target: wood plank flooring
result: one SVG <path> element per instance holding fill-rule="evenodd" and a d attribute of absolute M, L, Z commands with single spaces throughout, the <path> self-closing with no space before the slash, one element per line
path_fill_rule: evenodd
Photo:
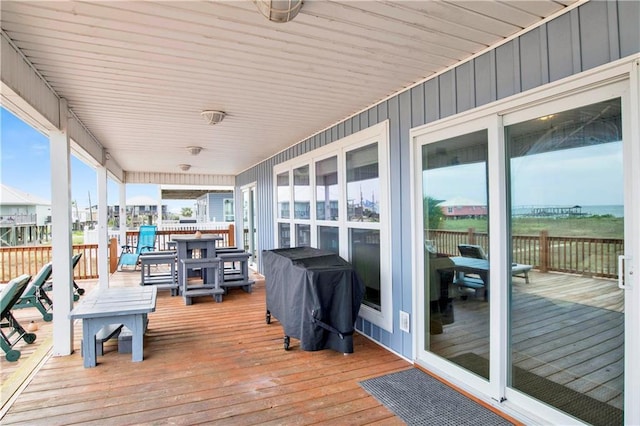
<path fill-rule="evenodd" d="M 291 351 L 284 351 L 282 329 L 277 321 L 265 324 L 265 284 L 259 280 L 251 294 L 232 288 L 221 304 L 208 297 L 196 299 L 193 305 L 185 306 L 181 297 L 170 297 L 168 290 L 159 292 L 156 312 L 149 316 L 149 330 L 145 340 L 145 361 L 132 364 L 130 354 L 119 354 L 115 342 L 108 342 L 96 368 L 84 369 L 80 355 L 81 324 L 75 326 L 75 353 L 66 357 L 53 357 L 46 361 L 8 409 L 0 413 L 0 423 L 5 424 L 209 424 L 403 424 L 400 420 L 357 385 L 361 380 L 412 367 L 409 363 L 362 336 L 356 334 L 354 354 L 346 355 L 329 350 L 314 352 L 301 351 L 293 338 Z M 516 365 L 618 407 L 622 406 L 622 305 L 613 281 L 560 274 L 532 272 L 529 286 L 516 279 L 514 296 L 513 339 Z M 433 351 L 447 358 L 469 351 L 488 358 L 488 303 L 479 298 L 465 300 L 455 299 L 455 323 L 446 326 L 443 334 L 430 336 Z M 34 308 L 15 311 L 23 326 L 33 319 L 39 324 L 38 339 L 34 345 L 18 344 L 23 355 L 16 364 L 0 359 L 2 390 L 25 369 L 32 369 L 42 350 L 40 344 L 50 343 L 51 324 L 43 322 Z M 121 272 L 113 275 L 110 286 L 139 285 L 139 272 Z M 83 281 L 82 285 L 89 291 L 96 281 Z"/>
<path fill-rule="evenodd" d="M 144 362 L 131 363 L 131 354 L 119 354 L 115 342 L 105 343 L 105 355 L 98 358 L 98 367 L 85 369 L 79 352 L 81 325 L 75 325 L 75 352 L 70 356 L 49 358 L 2 418 L 1 424 L 57 425 L 68 424 L 239 424 L 377 424 L 394 425 L 403 423 L 359 386 L 358 381 L 411 367 L 409 363 L 362 336 L 356 334 L 354 353 L 347 355 L 329 350 L 309 352 L 299 350 L 298 341 L 292 338 L 290 351 L 284 351 L 282 328 L 276 320 L 266 325 L 264 283 L 259 281 L 251 294 L 232 288 L 221 304 L 208 297 L 195 299 L 194 305 L 185 306 L 182 297 L 171 297 L 167 291 L 159 292 L 156 312 L 149 315 L 148 333 L 145 338 Z M 119 273 L 120 279 L 110 285 L 137 285 L 138 273 Z M 6 364 L 18 364 L 29 357 L 28 351 L 18 363 L 2 361 L 3 373 Z M 48 325 L 42 325 L 40 333 L 44 334 Z"/>
<path fill-rule="evenodd" d="M 622 290 L 618 290 L 616 281 L 590 278 L 566 274 L 532 272 L 530 285 L 515 279 L 512 297 L 511 326 L 512 358 L 514 365 L 621 409 L 623 405 L 624 325 L 623 307 L 624 303 Z M 455 323 L 444 326 L 444 333 L 430 336 L 432 352 L 447 358 L 471 352 L 489 359 L 489 304 L 481 299 L 471 297 L 466 300 L 454 299 Z"/>

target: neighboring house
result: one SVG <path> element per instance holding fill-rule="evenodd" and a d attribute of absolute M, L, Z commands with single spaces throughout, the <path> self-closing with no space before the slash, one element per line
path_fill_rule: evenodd
<path fill-rule="evenodd" d="M 13 246 L 39 243 L 43 240 L 48 239 L 50 235 L 51 209 L 51 204 L 49 201 L 0 183 L 0 245 L 5 246 Z"/>
<path fill-rule="evenodd" d="M 130 227 L 136 228 L 141 225 L 157 223 L 158 215 L 158 203 L 156 199 L 145 196 L 137 196 L 127 199 L 126 214 L 127 218 L 132 221 L 127 225 Z M 117 224 L 119 223 L 120 209 L 119 205 L 115 205 L 108 208 L 108 218 Z M 162 212 L 163 220 L 167 218 L 168 212 L 167 205 L 162 204 Z"/>
<path fill-rule="evenodd" d="M 481 218 L 487 216 L 487 210 L 486 203 L 482 203 L 468 198 L 460 197 L 456 197 L 440 203 L 437 206 L 441 208 L 443 215 L 447 218 L 457 219 L 466 218 Z"/>
<path fill-rule="evenodd" d="M 232 222 L 235 220 L 234 213 L 234 191 L 212 191 L 197 198 L 196 203 L 196 220 L 199 223 L 214 222 Z"/>

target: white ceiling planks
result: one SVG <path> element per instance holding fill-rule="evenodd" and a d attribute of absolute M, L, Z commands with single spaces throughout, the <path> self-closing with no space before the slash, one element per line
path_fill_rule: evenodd
<path fill-rule="evenodd" d="M 68 100 L 69 107 L 131 177 L 157 173 L 233 175 L 355 113 L 489 47 L 556 12 L 574 1 L 348 1 L 306 0 L 298 16 L 290 23 L 277 24 L 267 21 L 249 0 L 209 1 L 1 1 L 2 29 L 58 94 Z M 210 127 L 199 114 L 204 109 L 225 110 L 228 115 L 222 123 Z M 191 156 L 184 147 L 194 145 L 205 147 L 200 156 Z M 178 171 L 179 163 L 193 164 L 188 172 Z"/>

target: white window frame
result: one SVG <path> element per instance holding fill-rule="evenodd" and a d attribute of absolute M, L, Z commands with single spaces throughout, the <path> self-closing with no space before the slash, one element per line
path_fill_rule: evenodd
<path fill-rule="evenodd" d="M 317 227 L 322 225 L 339 228 L 339 240 L 340 256 L 349 260 L 349 229 L 374 229 L 380 231 L 380 279 L 381 305 L 379 311 L 369 306 L 361 305 L 359 315 L 364 319 L 390 332 L 393 332 L 393 307 L 391 271 L 391 241 L 389 149 L 389 122 L 386 120 L 342 139 L 278 165 L 273 168 L 274 186 L 274 216 L 275 220 L 274 241 L 277 248 L 279 243 L 278 223 L 289 223 L 291 228 L 291 247 L 295 247 L 295 225 L 300 223 L 309 224 L 311 228 L 311 247 L 318 247 Z M 346 153 L 353 150 L 377 142 L 380 186 L 380 222 L 353 222 L 347 220 L 346 201 Z M 289 219 L 278 219 L 277 175 L 288 172 L 291 204 L 295 202 L 293 194 L 293 170 L 306 165 L 310 168 L 311 208 L 309 220 L 295 219 L 292 211 Z M 325 220 L 316 220 L 316 185 L 315 168 L 316 162 L 324 160 L 336 155 L 338 164 L 338 183 L 341 196 L 338 201 L 339 217 L 337 221 Z"/>

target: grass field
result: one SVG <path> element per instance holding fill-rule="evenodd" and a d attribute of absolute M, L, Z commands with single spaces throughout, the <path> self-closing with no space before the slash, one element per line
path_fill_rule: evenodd
<path fill-rule="evenodd" d="M 72 236 L 72 244 L 84 244 L 84 235 L 83 231 L 73 231 Z"/>
<path fill-rule="evenodd" d="M 608 216 L 594 216 L 592 217 L 560 218 L 515 218 L 513 221 L 513 234 L 518 235 L 535 236 L 539 235 L 541 231 L 546 230 L 550 236 L 579 237 L 600 238 L 614 238 L 619 239 L 623 238 L 623 232 L 624 222 L 623 218 L 619 218 Z M 440 222 L 439 229 L 443 230 L 460 231 L 466 231 L 470 228 L 474 228 L 478 232 L 486 232 L 488 223 L 486 219 L 459 219 L 457 220 L 444 220 Z"/>

